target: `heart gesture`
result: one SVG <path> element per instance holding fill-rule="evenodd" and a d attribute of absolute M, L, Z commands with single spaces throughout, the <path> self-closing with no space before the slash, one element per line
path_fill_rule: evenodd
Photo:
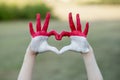
<path fill-rule="evenodd" d="M 32 39 L 31 44 L 30 42 L 30 47 L 33 51 L 37 52 L 52 51 L 58 54 L 61 54 L 68 50 L 75 51 L 83 53 L 87 53 L 89 50 L 89 44 L 86 39 L 88 32 L 89 27 L 89 23 L 87 21 L 85 29 L 82 33 L 82 29 L 81 26 L 82 28 L 80 21 L 79 14 L 76 15 L 76 25 L 77 23 L 76 28 L 72 18 L 72 13 L 69 13 L 69 24 L 71 31 L 72 32 L 62 31 L 60 34 L 58 33 L 54 30 L 53 30 L 49 32 L 47 32 L 48 26 L 49 25 L 50 13 L 47 13 L 46 19 L 42 28 L 41 24 L 40 15 L 41 14 L 37 14 L 36 23 L 36 33 L 33 28 L 32 22 L 29 23 L 30 32 Z M 49 45 L 47 41 L 49 36 L 55 36 L 56 40 L 61 40 L 62 38 L 62 37 L 66 36 L 70 37 L 71 41 L 71 44 L 62 48 L 59 52 L 58 49 L 54 47 Z"/>
<path fill-rule="evenodd" d="M 47 32 L 48 27 L 49 23 L 50 15 L 51 14 L 47 13 L 45 21 L 43 26 L 41 26 L 40 15 L 41 14 L 37 14 L 36 23 L 36 31 L 34 31 L 33 26 L 31 21 L 29 24 L 30 33 L 32 38 L 32 39 L 30 44 L 25 55 L 24 61 L 18 77 L 18 80 L 31 80 L 32 78 L 32 69 L 33 69 L 36 56 L 36 53 L 39 52 L 52 51 L 56 53 L 57 54 L 61 54 L 65 52 L 65 51 L 69 51 L 69 50 L 78 52 L 82 54 L 84 61 L 88 78 L 88 80 L 103 80 L 103 78 L 95 59 L 93 50 L 91 46 L 89 44 L 86 38 L 88 33 L 89 25 L 89 24 L 87 21 L 84 31 L 82 31 L 82 26 L 81 26 L 79 14 L 76 15 L 76 26 L 74 23 L 72 17 L 72 13 L 69 13 L 68 20 L 69 18 L 69 25 L 71 30 L 70 32 L 64 31 L 63 30 L 60 34 L 53 30 L 49 32 Z M 49 45 L 47 41 L 50 36 L 55 36 L 56 40 L 60 40 L 59 41 L 63 38 L 62 37 L 68 36 L 66 37 L 70 37 L 71 41 L 70 45 L 68 45 L 64 47 L 59 51 L 54 47 Z M 88 54 L 85 54 L 86 53 Z"/>

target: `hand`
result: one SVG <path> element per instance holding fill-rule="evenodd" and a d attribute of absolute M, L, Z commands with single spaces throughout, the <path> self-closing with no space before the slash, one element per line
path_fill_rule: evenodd
<path fill-rule="evenodd" d="M 49 33 L 47 33 L 48 26 L 50 17 L 50 13 L 47 13 L 45 23 L 44 21 L 43 29 L 41 25 L 40 14 L 37 14 L 36 21 L 36 32 L 34 31 L 32 22 L 29 23 L 29 28 L 32 39 L 30 45 L 29 46 L 32 51 L 37 52 L 54 51 L 52 52 L 58 53 L 59 52 L 57 48 L 54 47 L 49 45 L 47 41 L 49 36 L 50 36 Z"/>
<path fill-rule="evenodd" d="M 82 32 L 80 20 L 79 15 L 78 13 L 76 16 L 77 29 L 75 26 L 72 18 L 72 13 L 69 13 L 69 23 L 71 31 L 71 32 L 68 33 L 70 34 L 66 34 L 71 38 L 71 44 L 62 48 L 60 51 L 60 55 L 61 54 L 66 51 L 70 50 L 79 52 L 84 53 L 90 52 L 89 51 L 89 44 L 86 38 L 88 33 L 89 25 L 88 21 L 86 24 L 85 30 Z"/>

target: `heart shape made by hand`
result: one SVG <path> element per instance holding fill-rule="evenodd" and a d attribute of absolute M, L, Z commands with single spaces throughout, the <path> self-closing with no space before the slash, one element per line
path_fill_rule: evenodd
<path fill-rule="evenodd" d="M 46 48 L 42 48 L 45 46 L 45 43 L 48 47 L 46 47 L 50 49 L 44 50 L 41 51 L 45 51 L 49 50 L 53 51 L 57 53 L 62 53 L 68 50 L 71 50 L 80 52 L 84 53 L 89 51 L 89 45 L 86 39 L 87 33 L 88 35 L 89 24 L 87 21 L 85 29 L 82 33 L 81 25 L 80 21 L 79 14 L 76 15 L 76 22 L 77 26 L 76 24 L 77 27 L 75 27 L 72 17 L 72 13 L 69 13 L 69 23 L 71 31 L 72 32 L 62 31 L 60 34 L 58 33 L 54 30 L 53 30 L 49 32 L 47 32 L 48 26 L 49 25 L 50 13 L 47 13 L 46 19 L 42 28 L 41 29 L 41 25 L 40 14 L 37 14 L 36 21 L 36 33 L 33 28 L 32 22 L 29 23 L 30 33 L 32 37 L 32 39 L 36 39 L 34 38 L 38 37 L 42 38 L 41 37 L 43 38 L 40 40 L 34 41 L 36 40 L 32 41 L 35 42 L 31 44 L 33 44 L 36 43 L 37 45 L 38 46 L 34 45 L 36 48 L 38 47 L 38 49 L 35 50 L 38 52 L 40 52 L 41 49 L 40 48 L 44 49 Z M 63 38 L 61 37 L 67 36 L 71 38 L 71 44 L 68 46 L 63 47 L 60 51 L 57 51 L 57 48 L 53 47 L 48 45 L 47 40 L 48 36 L 49 37 L 51 36 L 55 36 L 56 40 L 60 40 Z M 45 42 L 44 46 L 43 44 L 41 48 L 40 46 L 40 42 L 42 42 L 41 44 Z M 41 41 L 42 40 L 44 41 Z"/>

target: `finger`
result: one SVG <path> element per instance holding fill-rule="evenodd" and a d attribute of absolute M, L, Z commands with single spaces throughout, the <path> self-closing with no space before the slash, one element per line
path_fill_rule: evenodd
<path fill-rule="evenodd" d="M 49 36 L 54 35 L 58 35 L 58 33 L 54 30 L 53 30 L 49 32 L 48 35 Z"/>
<path fill-rule="evenodd" d="M 78 31 L 82 32 L 80 19 L 79 14 L 76 15 L 77 29 Z"/>
<path fill-rule="evenodd" d="M 69 45 L 64 47 L 60 50 L 59 54 L 61 54 L 67 51 L 71 50 L 72 46 L 71 48 L 71 45 Z"/>
<path fill-rule="evenodd" d="M 69 37 L 70 36 L 70 32 L 64 31 L 62 31 L 60 35 L 62 36 L 60 37 L 67 36 Z"/>
<path fill-rule="evenodd" d="M 50 31 L 48 34 L 48 36 L 53 36 L 51 35 L 55 36 L 56 40 L 59 40 L 59 34 L 54 30 Z"/>
<path fill-rule="evenodd" d="M 56 53 L 57 54 L 59 54 L 59 52 L 57 48 L 49 45 L 47 47 L 48 50 Z"/>
<path fill-rule="evenodd" d="M 69 16 L 69 23 L 71 31 L 77 30 L 75 28 L 75 27 L 72 16 L 72 13 L 70 11 Z"/>
<path fill-rule="evenodd" d="M 36 17 L 36 26 L 37 32 L 40 31 L 41 31 L 41 25 L 40 14 L 37 14 Z"/>
<path fill-rule="evenodd" d="M 34 31 L 33 27 L 32 22 L 29 22 L 29 30 L 32 37 L 34 37 L 35 32 Z"/>
<path fill-rule="evenodd" d="M 46 31 L 47 31 L 49 23 L 50 17 L 50 13 L 47 13 L 46 17 L 43 27 L 43 29 L 41 30 Z"/>
<path fill-rule="evenodd" d="M 63 38 L 61 37 L 67 36 L 68 38 L 71 34 L 69 33 L 71 32 L 63 31 L 59 34 L 59 39 L 57 40 L 61 40 Z"/>
<path fill-rule="evenodd" d="M 89 28 L 89 23 L 87 21 L 86 26 L 83 33 L 86 35 L 84 36 L 87 36 Z"/>

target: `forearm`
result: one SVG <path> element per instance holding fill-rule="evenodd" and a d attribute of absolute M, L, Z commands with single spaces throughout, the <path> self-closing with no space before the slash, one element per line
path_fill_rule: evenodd
<path fill-rule="evenodd" d="M 84 61 L 87 73 L 88 77 L 88 80 L 103 80 L 103 78 L 98 66 L 96 62 L 96 61 L 93 50 L 92 49 L 91 47 L 90 50 L 88 53 L 84 54 L 82 54 Z"/>
<path fill-rule="evenodd" d="M 34 65 L 36 54 L 36 53 L 32 51 L 28 48 L 25 55 L 22 67 L 21 68 L 18 78 L 18 80 L 31 80 L 32 78 L 32 72 Z"/>

